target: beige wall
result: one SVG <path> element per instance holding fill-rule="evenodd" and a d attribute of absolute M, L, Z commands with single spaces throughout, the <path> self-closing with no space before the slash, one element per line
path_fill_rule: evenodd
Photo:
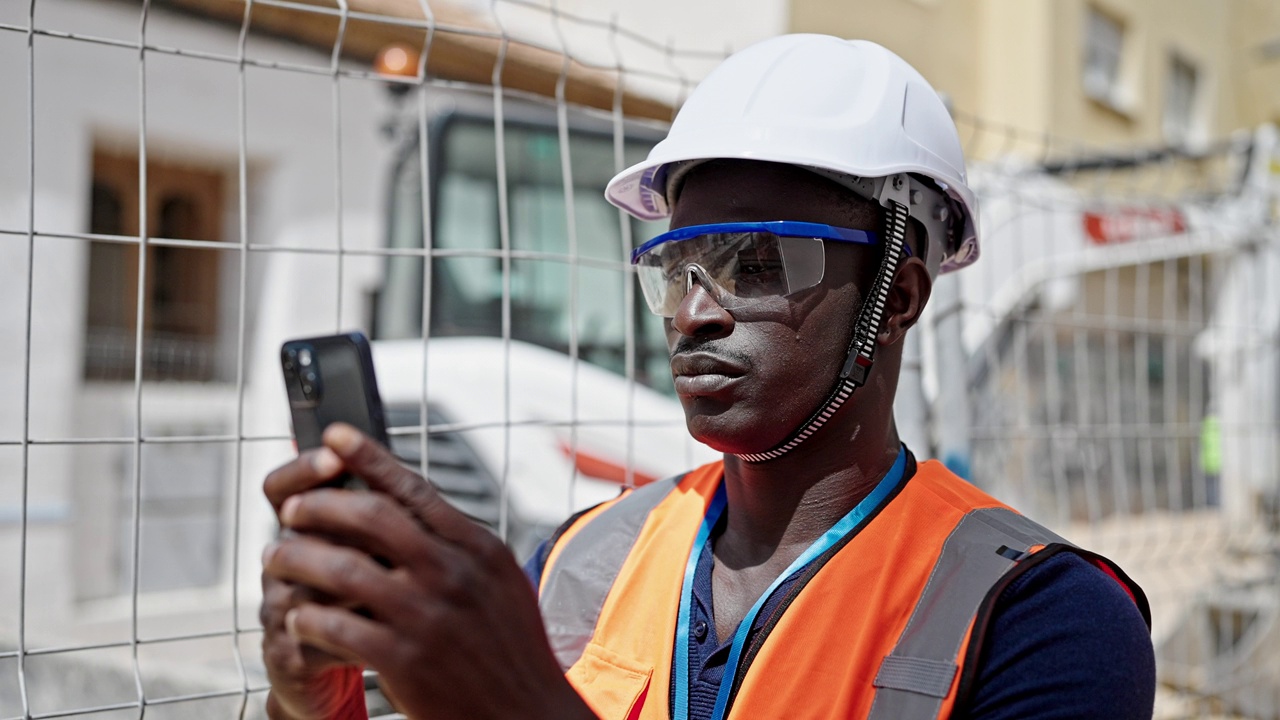
<path fill-rule="evenodd" d="M 817 32 L 876 41 L 894 50 L 924 74 L 938 90 L 945 92 L 960 106 L 972 107 L 970 100 L 975 96 L 979 75 L 979 60 L 973 44 L 967 40 L 979 32 L 979 15 L 976 11 L 982 0 L 791 0 L 790 32 Z"/>
<path fill-rule="evenodd" d="M 1241 9 L 1229 19 L 1228 29 L 1231 45 L 1238 50 L 1230 54 L 1230 63 L 1225 71 L 1238 80 L 1232 84 L 1235 90 L 1231 98 L 1232 112 L 1242 125 L 1267 121 L 1280 125 L 1280 47 L 1271 59 L 1262 57 L 1259 48 L 1264 43 L 1280 44 L 1280 3 L 1275 0 L 1230 0 L 1230 5 Z"/>
<path fill-rule="evenodd" d="M 941 91 L 950 96 L 957 111 L 995 125 L 1005 125 L 1102 147 L 1162 144 L 1165 89 L 1171 54 L 1176 52 L 1197 66 L 1198 84 L 1193 141 L 1219 138 L 1234 129 L 1280 120 L 1280 57 L 1266 60 L 1257 48 L 1266 41 L 1280 38 L 1280 3 L 1275 0 L 844 0 L 791 0 L 790 30 L 801 32 L 821 32 L 875 40 L 895 50 L 919 69 Z M 1084 30 L 1090 5 L 1120 21 L 1125 29 L 1120 92 L 1113 106 L 1086 97 L 1082 81 Z M 986 132 L 985 143 L 968 151 L 985 156 L 1005 149 Z"/>

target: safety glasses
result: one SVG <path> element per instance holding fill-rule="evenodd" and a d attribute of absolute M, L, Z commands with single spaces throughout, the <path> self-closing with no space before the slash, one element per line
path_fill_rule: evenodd
<path fill-rule="evenodd" d="M 664 317 L 672 317 L 694 282 L 700 282 L 724 309 L 742 308 L 771 297 L 785 296 L 816 285 L 823 279 L 825 266 L 824 240 L 876 245 L 880 240 L 875 232 L 797 221 L 773 221 L 706 224 L 679 228 L 653 238 L 632 251 L 631 263 L 636 266 L 643 293 L 651 312 Z"/>

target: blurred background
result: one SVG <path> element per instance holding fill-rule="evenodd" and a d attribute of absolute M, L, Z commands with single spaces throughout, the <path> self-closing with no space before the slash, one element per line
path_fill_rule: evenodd
<path fill-rule="evenodd" d="M 691 88 L 728 52 L 780 32 L 820 32 L 879 41 L 903 56 L 928 78 L 953 110 L 981 202 L 982 261 L 938 282 L 924 321 L 911 335 L 896 414 L 906 442 L 1082 545 L 1115 558 L 1151 596 L 1160 678 L 1157 718 L 1280 718 L 1280 282 L 1280 6 L 1270 0 L 647 0 L 0 0 L 0 718 L 261 718 L 266 685 L 259 655 L 259 554 L 276 529 L 259 487 L 266 472 L 294 455 L 277 352 L 285 339 L 360 328 L 370 335 L 397 454 L 436 480 L 454 502 L 501 533 L 522 559 L 573 510 L 715 456 L 688 438 L 670 384 L 660 323 L 639 303 L 625 253 L 663 228 L 622 216 L 600 196 L 607 179 L 646 154 Z"/>

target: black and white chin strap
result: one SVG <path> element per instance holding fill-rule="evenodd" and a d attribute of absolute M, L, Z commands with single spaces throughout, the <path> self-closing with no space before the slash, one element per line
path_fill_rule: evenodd
<path fill-rule="evenodd" d="M 771 450 L 760 453 L 736 454 L 742 460 L 754 463 L 773 460 L 786 454 L 813 435 L 828 422 L 859 386 L 865 383 L 873 364 L 876 336 L 883 320 L 888 294 L 904 249 L 908 209 L 905 203 L 895 198 L 885 200 L 885 253 L 870 293 L 863 302 L 855 325 L 846 359 L 833 388 L 826 400 L 790 437 Z"/>

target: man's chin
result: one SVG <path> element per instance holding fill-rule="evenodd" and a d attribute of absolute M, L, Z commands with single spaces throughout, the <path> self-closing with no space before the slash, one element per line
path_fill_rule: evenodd
<path fill-rule="evenodd" d="M 779 445 L 787 438 L 775 422 L 756 423 L 742 420 L 736 420 L 732 417 L 733 413 L 723 413 L 712 415 L 690 412 L 686 406 L 686 425 L 691 436 L 696 440 L 719 452 L 730 454 L 744 454 L 765 452 Z M 752 428 L 758 424 L 766 425 L 763 427 Z"/>

